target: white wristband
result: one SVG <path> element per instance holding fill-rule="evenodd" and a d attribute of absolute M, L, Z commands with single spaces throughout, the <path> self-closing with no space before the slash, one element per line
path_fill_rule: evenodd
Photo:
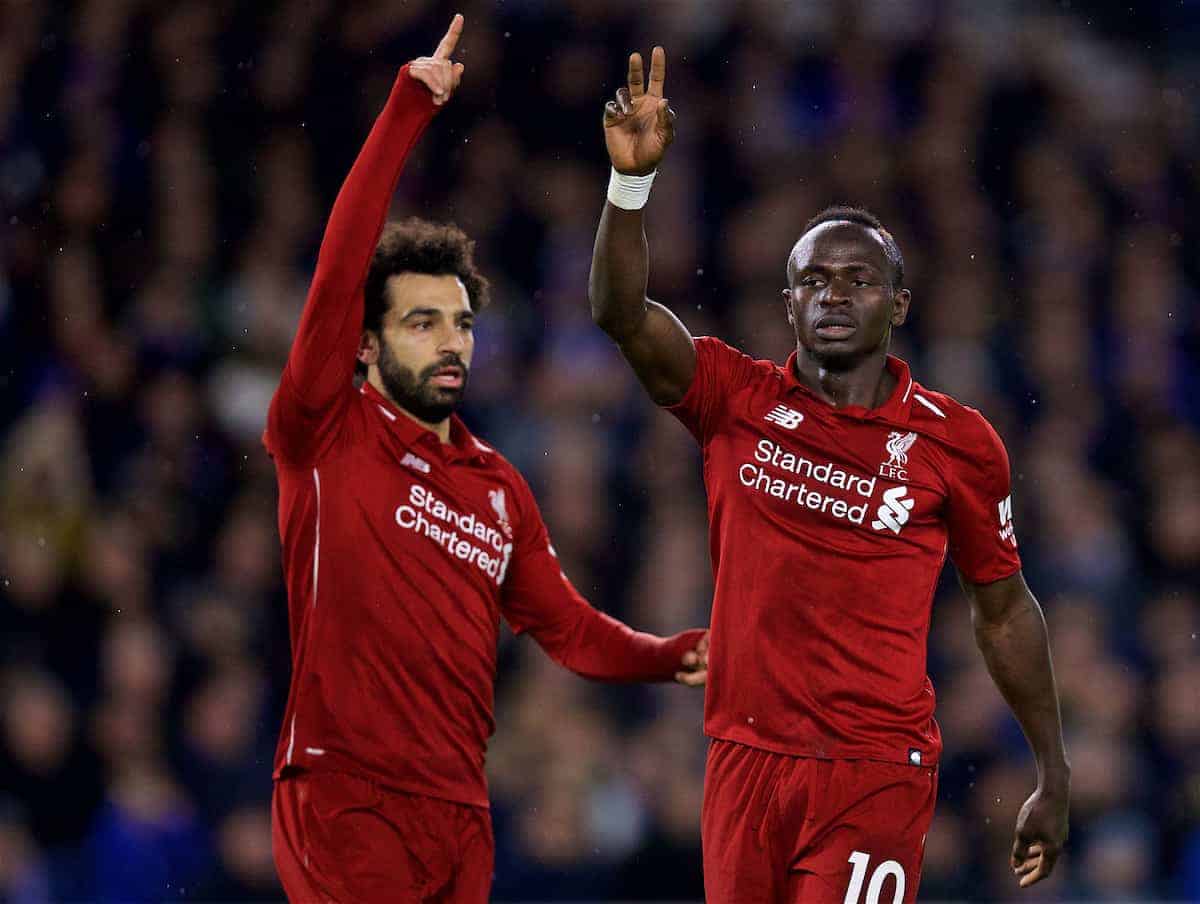
<path fill-rule="evenodd" d="M 647 202 L 656 173 L 656 169 L 645 175 L 633 175 L 621 174 L 613 168 L 611 172 L 607 195 L 608 201 L 618 208 L 629 210 L 637 210 L 643 208 Z"/>

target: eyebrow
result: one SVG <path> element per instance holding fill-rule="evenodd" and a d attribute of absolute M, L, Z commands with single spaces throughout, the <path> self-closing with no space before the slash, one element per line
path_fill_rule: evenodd
<path fill-rule="evenodd" d="M 881 272 L 876 265 L 865 262 L 853 262 L 840 266 L 833 266 L 817 263 L 811 263 L 803 267 L 796 270 L 796 274 L 811 272 L 826 272 L 836 269 L 851 271 L 872 270 L 870 271 Z"/>
<path fill-rule="evenodd" d="M 415 317 L 426 316 L 435 317 L 442 316 L 444 313 L 441 309 L 430 307 L 413 308 L 401 318 L 401 322 L 407 321 Z M 470 310 L 455 311 L 455 316 L 462 318 L 474 318 L 474 312 Z"/>

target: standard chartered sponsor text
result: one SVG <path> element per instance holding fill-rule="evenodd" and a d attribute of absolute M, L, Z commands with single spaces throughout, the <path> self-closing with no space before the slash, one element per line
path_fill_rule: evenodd
<path fill-rule="evenodd" d="M 423 486 L 415 484 L 410 487 L 408 503 L 398 506 L 395 513 L 396 522 L 401 527 L 422 534 L 445 549 L 448 554 L 475 566 L 499 585 L 503 582 L 512 552 L 512 544 L 495 528 L 490 526 L 474 513 L 462 513 L 452 508 Z"/>
<path fill-rule="evenodd" d="M 859 476 L 836 466 L 831 462 L 818 463 L 783 448 L 769 438 L 761 438 L 755 447 L 754 462 L 745 462 L 738 469 L 739 481 L 745 486 L 777 498 L 857 524 L 863 524 L 869 505 L 867 501 L 852 505 L 854 496 L 869 501 L 876 487 L 877 478 Z M 801 483 L 776 476 L 768 467 L 804 478 Z M 821 485 L 831 487 L 852 495 L 850 500 L 826 493 Z"/>

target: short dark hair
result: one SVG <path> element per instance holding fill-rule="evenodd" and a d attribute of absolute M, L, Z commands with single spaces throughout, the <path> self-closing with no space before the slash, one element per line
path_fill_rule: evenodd
<path fill-rule="evenodd" d="M 903 285 L 904 271 L 903 256 L 893 236 L 876 215 L 864 208 L 844 205 L 835 205 L 824 209 L 806 223 L 797 242 L 815 227 L 828 222 L 848 222 L 868 227 L 875 230 L 880 234 L 888 260 L 893 270 L 893 285 L 898 288 Z M 787 270 L 789 285 L 794 281 L 794 256 L 789 255 Z"/>
<path fill-rule="evenodd" d="M 374 252 L 364 287 L 364 308 L 363 329 L 380 333 L 387 308 L 386 283 L 391 276 L 406 273 L 457 276 L 466 289 L 471 310 L 478 313 L 489 301 L 489 282 L 476 268 L 474 260 L 475 243 L 457 225 L 436 223 L 413 217 L 386 224 Z"/>

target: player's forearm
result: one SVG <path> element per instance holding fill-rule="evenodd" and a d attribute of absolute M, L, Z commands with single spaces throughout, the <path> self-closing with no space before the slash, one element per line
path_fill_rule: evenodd
<path fill-rule="evenodd" d="M 594 247 L 589 283 L 589 298 L 594 322 L 618 342 L 634 333 L 647 314 L 646 293 L 648 274 L 648 246 L 644 230 L 642 210 L 624 210 L 606 202 L 601 218 Z"/>
<path fill-rule="evenodd" d="M 409 76 L 407 66 L 401 69 L 385 104 L 337 196 L 323 237 L 315 273 L 289 361 L 289 375 L 306 400 L 313 406 L 342 389 L 351 378 L 362 327 L 363 311 L 362 291 L 375 247 L 385 222 L 398 179 L 411 150 L 431 120 L 436 108 L 429 90 Z"/>
<path fill-rule="evenodd" d="M 557 650 L 546 647 L 555 660 L 577 674 L 593 680 L 613 682 L 658 682 L 671 681 L 680 669 L 684 653 L 695 648 L 704 633 L 703 629 L 694 629 L 666 638 L 634 630 L 621 622 L 596 610 L 591 610 L 574 627 L 566 641 Z"/>
<path fill-rule="evenodd" d="M 984 618 L 977 609 L 974 614 L 975 637 L 993 679 L 1021 725 L 1035 756 L 1041 784 L 1062 787 L 1069 783 L 1069 766 L 1063 741 L 1060 710 L 1045 622 L 1040 606 L 1028 590 L 1024 590 L 1005 611 L 992 618 Z"/>

